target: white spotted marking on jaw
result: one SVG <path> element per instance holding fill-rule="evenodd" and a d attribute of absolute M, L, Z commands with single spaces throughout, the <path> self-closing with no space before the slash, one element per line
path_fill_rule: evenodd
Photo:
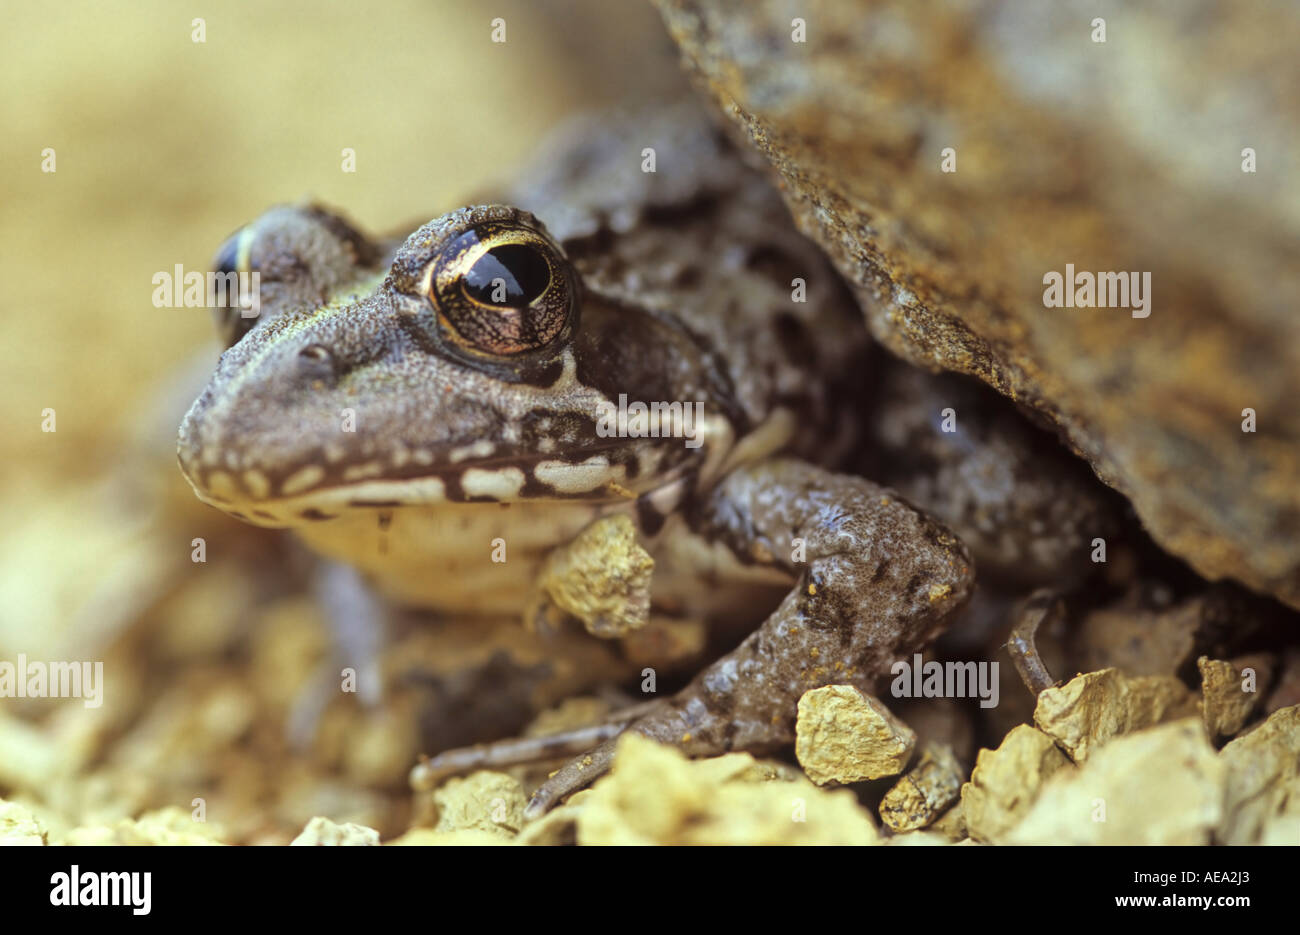
<path fill-rule="evenodd" d="M 522 470 L 516 467 L 506 467 L 494 470 L 471 468 L 465 471 L 461 478 L 461 485 L 466 495 L 473 497 L 486 496 L 501 500 L 506 500 L 517 497 L 526 479 Z"/>
<path fill-rule="evenodd" d="M 449 462 L 455 464 L 470 458 L 480 459 L 488 457 L 494 452 L 495 446 L 493 442 L 487 439 L 480 439 L 470 444 L 452 449 L 449 455 Z"/>
<path fill-rule="evenodd" d="M 345 501 L 395 501 L 416 505 L 425 505 L 446 502 L 445 482 L 439 477 L 424 477 L 394 481 L 386 480 L 372 481 L 343 488 L 328 495 L 322 494 L 322 502 L 328 506 L 337 499 L 339 507 L 346 506 Z"/>
<path fill-rule="evenodd" d="M 325 470 L 318 465 L 307 465 L 285 479 L 281 486 L 281 494 L 287 496 L 302 492 L 318 484 L 325 476 Z"/>
<path fill-rule="evenodd" d="M 378 460 L 363 464 L 350 466 L 343 471 L 343 480 L 349 482 L 379 476 L 384 472 L 384 465 Z"/>
<path fill-rule="evenodd" d="M 270 495 L 270 482 L 262 472 L 255 470 L 248 470 L 243 475 L 243 481 L 245 486 L 255 499 L 264 499 Z"/>
<path fill-rule="evenodd" d="M 206 477 L 206 486 L 213 495 L 227 499 L 237 499 L 240 494 L 231 476 L 223 471 L 213 471 Z"/>
<path fill-rule="evenodd" d="M 393 502 L 421 506 L 447 502 L 445 482 L 436 476 L 397 481 L 377 480 L 337 488 L 305 493 L 257 503 L 255 514 L 245 518 L 256 525 L 299 527 L 303 525 L 303 512 L 310 511 L 328 516 L 338 515 L 350 509 L 358 502 Z"/>
<path fill-rule="evenodd" d="M 571 464 L 559 461 L 541 461 L 534 467 L 534 475 L 538 481 L 548 484 L 558 492 L 575 494 L 590 492 L 602 487 L 611 480 L 621 481 L 625 472 L 621 466 L 615 471 L 611 471 L 608 459 L 603 456 L 593 456 L 578 464 Z"/>

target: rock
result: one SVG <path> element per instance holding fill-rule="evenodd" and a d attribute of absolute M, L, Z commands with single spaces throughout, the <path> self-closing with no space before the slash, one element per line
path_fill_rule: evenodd
<path fill-rule="evenodd" d="M 28 845 L 41 846 L 47 844 L 47 832 L 40 820 L 31 810 L 19 804 L 0 799 L 0 847 L 9 846 L 24 846 Z"/>
<path fill-rule="evenodd" d="M 555 706 L 541 712 L 524 729 L 523 736 L 538 737 L 558 734 L 600 722 L 611 712 L 611 705 L 608 700 L 592 696 L 575 696 L 564 700 Z"/>
<path fill-rule="evenodd" d="M 1281 670 L 1264 708 L 1265 714 L 1271 714 L 1280 709 L 1300 704 L 1300 647 L 1290 647 L 1284 652 L 1281 664 Z"/>
<path fill-rule="evenodd" d="M 1212 660 L 1202 655 L 1197 662 L 1202 681 L 1202 714 L 1207 731 L 1211 738 L 1234 735 L 1244 726 L 1260 702 L 1269 685 L 1274 665 L 1274 657 L 1269 654 L 1260 653 L 1236 658 L 1232 661 Z"/>
<path fill-rule="evenodd" d="M 885 795 L 878 809 L 883 823 L 896 833 L 914 831 L 931 824 L 959 798 L 964 776 L 963 770 L 950 747 L 936 745 L 925 749 L 916 765 L 905 774 Z"/>
<path fill-rule="evenodd" d="M 1300 705 L 1276 711 L 1262 724 L 1227 744 L 1218 755 L 1226 770 L 1224 817 L 1216 839 L 1225 845 L 1256 844 L 1272 823 L 1283 818 L 1288 826 L 1300 819 Z M 1300 837 L 1286 843 L 1300 844 Z"/>
<path fill-rule="evenodd" d="M 34 790 L 44 788 L 59 771 L 60 755 L 55 739 L 28 721 L 0 710 L 0 786 L 16 789 Z"/>
<path fill-rule="evenodd" d="M 620 737 L 611 774 L 596 782 L 576 818 L 579 844 L 757 845 L 762 844 L 879 844 L 875 823 L 850 790 L 827 791 L 784 769 L 757 761 L 748 754 L 732 754 L 705 760 L 689 760 L 679 751 L 630 732 Z"/>
<path fill-rule="evenodd" d="M 887 839 L 883 843 L 889 846 L 946 846 L 954 843 L 943 835 L 938 833 L 918 830 L 897 834 Z"/>
<path fill-rule="evenodd" d="M 558 627 L 566 614 L 576 617 L 592 635 L 605 638 L 624 636 L 644 626 L 649 618 L 650 586 L 655 561 L 637 541 L 635 526 L 629 516 L 617 514 L 597 519 L 571 542 L 552 551 L 539 574 L 538 586 L 543 595 L 539 605 L 528 612 L 527 619 L 531 623 L 544 618 L 551 619 L 550 627 Z"/>
<path fill-rule="evenodd" d="M 1300 279 L 1293 248 L 1300 230 L 1300 110 L 1271 106 L 1278 89 L 1300 86 L 1300 7 L 1279 4 L 1262 11 L 1198 0 L 1158 3 L 1158 15 L 1118 9 L 1108 17 L 1106 43 L 1093 41 L 1092 7 L 1081 0 L 1028 6 L 850 0 L 798 10 L 782 0 L 655 0 L 689 70 L 747 145 L 767 163 L 801 230 L 820 243 L 855 289 L 873 334 L 894 353 L 923 367 L 970 373 L 1045 418 L 1106 482 L 1128 496 L 1154 539 L 1211 579 L 1230 577 L 1300 608 L 1300 408 L 1300 318 L 1294 314 Z M 1119 294 L 1109 307 L 1046 307 L 1044 279 L 1077 271 L 1150 274 L 1145 307 Z M 794 15 L 805 17 L 805 42 L 792 41 Z M 1168 62 L 1196 62 L 1196 68 L 1168 68 Z"/>
<path fill-rule="evenodd" d="M 639 668 L 647 666 L 658 669 L 675 670 L 699 659 L 707 648 L 709 632 L 708 621 L 698 618 L 685 619 L 652 614 L 645 626 L 629 633 L 622 639 L 623 654 L 628 661 Z"/>
<path fill-rule="evenodd" d="M 354 823 L 337 824 L 325 817 L 318 816 L 311 819 L 301 833 L 291 842 L 291 846 L 378 846 L 380 842 L 379 833 L 374 829 Z"/>
<path fill-rule="evenodd" d="M 798 704 L 795 753 L 800 765 L 811 779 L 820 785 L 833 782 L 849 783 L 899 774 L 907 764 L 916 742 L 915 733 L 898 719 L 878 700 L 849 685 L 831 685 L 805 692 Z"/>
<path fill-rule="evenodd" d="M 1035 723 L 1078 763 L 1085 761 L 1094 749 L 1117 736 L 1196 713 L 1198 699 L 1174 676 L 1142 676 L 1130 678 L 1113 668 L 1078 676 L 1063 686 L 1046 689 L 1038 697 L 1034 715 Z"/>
<path fill-rule="evenodd" d="M 519 781 L 510 775 L 488 771 L 478 771 L 466 777 L 449 779 L 432 794 L 437 814 L 436 832 L 449 832 L 469 829 L 508 838 L 513 837 L 523 826 L 523 810 L 527 801 Z"/>
<path fill-rule="evenodd" d="M 1268 819 L 1261 831 L 1258 843 L 1265 846 L 1287 846 L 1294 847 L 1300 844 L 1300 780 L 1293 779 L 1285 786 L 1286 798 L 1280 805 L 1280 811 Z"/>
<path fill-rule="evenodd" d="M 220 843 L 221 827 L 193 820 L 189 813 L 174 806 L 142 814 L 138 819 L 124 818 L 110 825 L 76 827 L 55 843 L 73 846 L 156 846 L 215 845 Z"/>
<path fill-rule="evenodd" d="M 465 829 L 448 832 L 441 832 L 426 828 L 415 828 L 388 842 L 387 846 L 488 846 L 505 844 L 509 842 L 498 835 L 471 829 Z"/>
<path fill-rule="evenodd" d="M 1071 636 L 1072 661 L 1080 671 L 1088 672 L 1115 667 L 1128 676 L 1155 675 L 1175 675 L 1193 656 L 1202 617 L 1202 599 L 1197 597 L 1170 608 L 1158 609 L 1121 604 L 1093 609 L 1079 622 Z"/>
<path fill-rule="evenodd" d="M 953 843 L 970 838 L 965 818 L 964 807 L 960 799 L 955 804 L 930 825 L 929 830 L 937 834 L 941 834 Z"/>
<path fill-rule="evenodd" d="M 997 843 L 1026 815 L 1046 781 L 1060 769 L 1069 767 L 1069 760 L 1046 734 L 1028 725 L 1019 725 L 1010 731 L 996 750 L 980 750 L 971 780 L 961 788 L 961 804 L 963 823 L 971 838 L 982 842 Z"/>
<path fill-rule="evenodd" d="M 1005 837 L 1005 843 L 1027 845 L 1206 845 L 1223 812 L 1224 766 L 1210 746 L 1198 718 L 1187 718 L 1118 738 L 1096 752 L 1079 770 L 1059 770 L 1049 781 L 1025 818 Z"/>

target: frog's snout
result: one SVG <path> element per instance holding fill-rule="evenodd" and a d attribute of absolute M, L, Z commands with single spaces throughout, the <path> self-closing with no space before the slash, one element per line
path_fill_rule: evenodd
<path fill-rule="evenodd" d="M 178 431 L 177 446 L 177 459 L 181 471 L 198 498 L 204 502 L 231 513 L 234 504 L 248 499 L 252 492 L 246 489 L 247 485 L 238 483 L 235 473 L 222 469 L 217 446 L 205 443 L 204 418 L 210 406 L 211 392 L 207 391 L 193 403 L 183 419 Z"/>

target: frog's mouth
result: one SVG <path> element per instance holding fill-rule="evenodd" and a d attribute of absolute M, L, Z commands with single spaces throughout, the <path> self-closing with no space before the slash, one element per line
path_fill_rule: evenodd
<path fill-rule="evenodd" d="M 500 452 L 486 439 L 438 452 L 400 448 L 385 461 L 332 465 L 330 453 L 322 450 L 301 461 L 301 466 L 272 474 L 263 469 L 231 470 L 187 445 L 187 431 L 183 425 L 178 452 L 182 472 L 201 501 L 255 525 L 282 528 L 332 520 L 347 512 L 450 504 L 505 504 L 524 501 L 582 501 L 599 504 L 627 501 L 673 484 L 692 473 L 708 473 L 730 446 L 731 430 L 728 421 L 717 418 L 700 426 L 706 442 L 691 450 L 679 443 L 630 444 L 628 439 L 611 439 L 615 444 L 579 450 L 562 457 L 555 454 Z"/>

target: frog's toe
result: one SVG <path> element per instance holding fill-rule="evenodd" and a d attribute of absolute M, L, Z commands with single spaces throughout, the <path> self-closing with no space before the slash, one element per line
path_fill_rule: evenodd
<path fill-rule="evenodd" d="M 567 796 L 585 787 L 611 769 L 619 736 L 626 731 L 632 731 L 662 743 L 675 746 L 694 757 L 717 755 L 732 750 L 736 735 L 736 723 L 724 712 L 710 709 L 698 691 L 692 686 L 675 697 L 642 706 L 643 713 L 623 729 L 588 752 L 576 757 L 549 777 L 534 793 L 525 810 L 525 818 L 537 818 Z M 750 737 L 751 746 L 760 747 L 774 739 L 786 739 L 783 734 L 775 738 L 767 735 L 772 731 L 764 731 L 764 737 Z"/>
<path fill-rule="evenodd" d="M 410 779 L 411 786 L 418 791 L 430 790 L 449 777 L 486 769 L 502 769 L 516 766 L 536 764 L 585 753 L 603 741 L 622 732 L 625 724 L 617 722 L 603 722 L 553 735 L 514 738 L 447 750 L 425 759 L 413 769 Z"/>
<path fill-rule="evenodd" d="M 590 751 L 573 759 L 550 776 L 534 793 L 524 810 L 524 819 L 531 820 L 540 817 L 567 796 L 583 788 L 608 771 L 612 766 L 617 737 L 605 741 Z"/>

